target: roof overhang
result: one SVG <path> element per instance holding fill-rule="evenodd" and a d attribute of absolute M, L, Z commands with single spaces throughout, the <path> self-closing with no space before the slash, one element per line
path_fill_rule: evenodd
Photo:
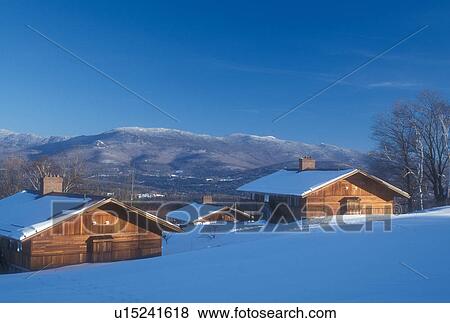
<path fill-rule="evenodd" d="M 51 228 L 57 224 L 67 220 L 82 213 L 84 213 L 94 209 L 99 208 L 109 203 L 112 203 L 126 209 L 136 213 L 152 221 L 157 223 L 163 231 L 182 232 L 183 230 L 178 226 L 170 222 L 160 218 L 152 214 L 132 206 L 126 204 L 120 201 L 113 198 L 105 198 L 86 207 L 75 211 L 65 215 L 56 217 L 52 219 L 46 220 L 49 222 L 48 226 L 43 226 L 40 230 L 36 229 L 35 231 L 28 235 L 24 234 L 17 240 L 23 241 L 27 240 L 35 236 L 35 235 Z M 30 228 L 34 227 L 31 224 Z M 40 224 L 37 223 L 33 225 Z"/>
<path fill-rule="evenodd" d="M 157 216 L 133 206 L 128 205 L 122 202 L 112 198 L 111 197 L 110 201 L 118 205 L 137 213 L 145 217 L 150 220 L 155 222 L 159 224 L 164 231 L 182 232 L 183 230 L 178 226 L 168 221 L 158 217 Z"/>
<path fill-rule="evenodd" d="M 77 215 L 87 211 L 94 207 L 96 205 L 104 201 L 105 200 L 101 200 L 90 205 L 63 215 L 61 215 L 47 219 L 46 221 L 43 221 L 24 227 L 22 231 L 22 235 L 19 237 L 13 237 L 5 235 L 1 235 L 8 239 L 15 240 L 23 241 L 29 239 L 37 234 L 47 230 L 51 228 L 57 224 L 72 218 Z"/>
<path fill-rule="evenodd" d="M 198 218 L 196 220 L 192 221 L 192 223 L 196 223 L 204 221 L 206 221 L 207 218 L 218 213 L 233 212 L 238 213 L 249 219 L 251 219 L 251 216 L 245 212 L 242 211 L 237 209 L 236 207 L 235 207 L 226 206 L 221 209 L 208 213 L 208 214 Z M 234 215 L 235 219 L 237 218 Z"/>
<path fill-rule="evenodd" d="M 354 169 L 354 170 L 350 172 L 337 177 L 331 180 L 321 184 L 313 187 L 306 191 L 301 194 L 301 197 L 306 197 L 310 194 L 322 188 L 338 181 L 352 176 L 356 174 L 360 174 L 373 180 L 387 187 L 402 197 L 409 199 L 410 198 L 410 194 L 391 184 L 373 175 L 371 175 L 363 171 L 358 169 Z"/>

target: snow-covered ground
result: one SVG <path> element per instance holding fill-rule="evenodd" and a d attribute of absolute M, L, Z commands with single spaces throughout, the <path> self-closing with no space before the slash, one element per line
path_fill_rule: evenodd
<path fill-rule="evenodd" d="M 375 224 L 372 232 L 347 232 L 340 230 L 331 233 L 314 226 L 309 232 L 261 233 L 254 232 L 221 234 L 216 232 L 205 234 L 197 233 L 175 235 L 169 238 L 165 244 L 164 257 L 104 264 L 87 264 L 37 272 L 7 275 L 0 275 L 0 301 L 63 302 L 273 302 L 363 302 L 367 301 L 386 302 L 450 302 L 450 208 L 438 208 L 425 213 L 399 216 L 394 218 L 391 232 L 384 232 L 382 223 Z M 352 217 L 352 223 L 360 222 Z"/>

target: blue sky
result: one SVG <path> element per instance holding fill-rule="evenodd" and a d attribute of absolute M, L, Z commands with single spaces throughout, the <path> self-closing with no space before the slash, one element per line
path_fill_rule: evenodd
<path fill-rule="evenodd" d="M 0 127 L 20 132 L 31 132 L 43 135 L 71 135 L 96 133 L 122 126 L 166 127 L 216 135 L 224 135 L 237 132 L 267 135 L 313 143 L 324 142 L 362 150 L 370 149 L 373 145 L 369 137 L 373 116 L 387 111 L 395 100 L 413 99 L 422 89 L 434 89 L 449 98 L 450 46 L 449 38 L 450 24 L 450 4 L 446 2 L 411 1 L 402 3 L 349 1 L 344 4 L 333 1 L 226 1 L 219 3 L 207 1 L 0 1 Z M 290 108 L 424 25 L 430 27 L 275 124 L 272 120 Z M 28 29 L 25 25 L 30 25 L 176 117 L 180 122 L 173 121 Z"/>

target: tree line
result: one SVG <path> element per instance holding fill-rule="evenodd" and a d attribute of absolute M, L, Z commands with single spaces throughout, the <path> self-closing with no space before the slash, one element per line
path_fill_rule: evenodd
<path fill-rule="evenodd" d="M 53 159 L 47 158 L 43 158 L 36 160 L 28 160 L 19 156 L 11 156 L 0 162 L 0 198 L 14 194 L 23 189 L 41 190 L 41 179 L 46 176 L 61 176 L 63 179 L 63 192 L 75 192 L 82 188 L 85 178 L 86 172 L 85 163 L 81 159 L 77 157 Z"/>
<path fill-rule="evenodd" d="M 133 195 L 134 171 L 130 172 L 130 176 L 124 175 L 124 182 L 120 182 L 110 181 L 103 179 L 90 168 L 83 158 L 75 154 L 68 156 L 58 156 L 58 158 L 53 158 L 45 157 L 33 160 L 19 155 L 10 156 L 0 161 L 0 199 L 14 194 L 22 190 L 27 189 L 37 191 L 41 191 L 41 179 L 46 176 L 61 176 L 63 179 L 63 192 L 94 195 L 106 195 L 111 194 L 116 198 L 127 201 Z M 142 185 L 136 185 L 136 190 L 143 191 Z"/>
<path fill-rule="evenodd" d="M 430 91 L 424 91 L 413 101 L 395 103 L 388 113 L 377 116 L 372 129 L 372 137 L 378 146 L 371 154 L 371 170 L 375 173 L 398 185 L 412 196 L 408 205 L 409 211 L 420 209 L 431 206 L 446 204 L 448 199 L 449 163 L 449 141 L 450 105 L 442 96 Z"/>

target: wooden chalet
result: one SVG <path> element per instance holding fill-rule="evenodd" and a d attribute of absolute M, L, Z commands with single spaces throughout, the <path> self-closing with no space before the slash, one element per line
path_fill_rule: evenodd
<path fill-rule="evenodd" d="M 9 265 L 24 270 L 33 270 L 77 264 L 88 262 L 105 262 L 159 256 L 162 251 L 162 231 L 180 232 L 181 228 L 169 222 L 112 198 L 79 195 L 60 193 L 62 186 L 62 180 L 56 177 L 44 179 L 42 192 L 23 191 L 4 199 L 0 200 L 0 258 Z"/>
<path fill-rule="evenodd" d="M 394 210 L 395 200 L 399 198 L 410 198 L 409 194 L 395 186 L 379 178 L 358 169 L 334 170 L 320 170 L 315 168 L 315 160 L 310 157 L 304 157 L 299 160 L 299 168 L 282 170 L 256 180 L 242 186 L 238 190 L 244 192 L 250 192 L 254 201 L 263 202 L 267 204 L 272 212 L 283 209 L 282 215 L 289 213 L 296 218 L 353 214 L 362 215 L 379 215 L 393 214 Z"/>

